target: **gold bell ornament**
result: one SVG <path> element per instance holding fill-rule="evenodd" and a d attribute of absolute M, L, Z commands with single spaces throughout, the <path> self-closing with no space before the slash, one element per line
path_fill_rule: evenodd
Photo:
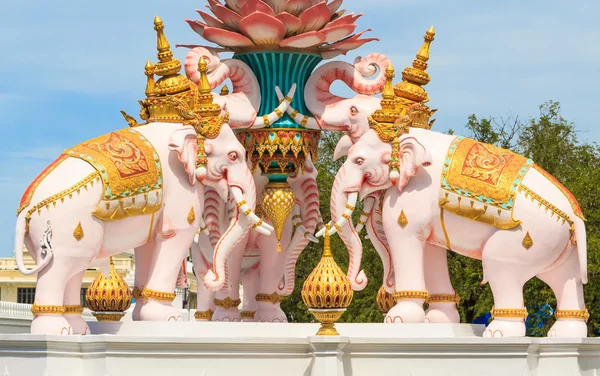
<path fill-rule="evenodd" d="M 335 261 L 330 246 L 330 237 L 329 235 L 330 225 L 326 225 L 324 244 L 324 251 L 321 260 L 305 281 L 302 290 L 302 297 L 305 304 L 309 310 L 322 325 L 316 335 L 319 336 L 339 336 L 334 323 L 340 318 L 352 301 L 353 295 L 353 291 L 350 281 L 342 271 Z"/>
<path fill-rule="evenodd" d="M 275 230 L 276 236 L 278 243 L 277 251 L 281 253 L 281 238 L 285 223 L 291 214 L 296 200 L 295 194 L 287 182 L 271 182 L 266 185 L 261 197 L 261 207 L 262 211 L 271 221 Z"/>

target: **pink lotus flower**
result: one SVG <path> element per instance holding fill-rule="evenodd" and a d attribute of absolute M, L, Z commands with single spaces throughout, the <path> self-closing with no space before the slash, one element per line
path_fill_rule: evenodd
<path fill-rule="evenodd" d="M 380 40 L 376 38 L 366 38 L 360 39 L 361 35 L 370 29 L 351 35 L 357 27 L 355 21 L 363 14 L 345 13 L 345 10 L 338 11 L 344 0 L 225 0 L 225 5 L 218 0 L 208 0 L 208 7 L 215 16 L 197 9 L 204 22 L 186 19 L 191 28 L 202 37 L 231 51 L 239 52 L 272 49 L 300 50 L 320 53 L 326 60 L 357 48 L 370 41 Z"/>

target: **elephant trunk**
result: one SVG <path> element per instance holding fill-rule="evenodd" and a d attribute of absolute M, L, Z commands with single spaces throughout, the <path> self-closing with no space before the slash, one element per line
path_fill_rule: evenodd
<path fill-rule="evenodd" d="M 360 291 L 366 287 L 368 280 L 364 272 L 360 268 L 362 256 L 362 243 L 352 224 L 352 220 L 347 212 L 354 210 L 357 194 L 356 192 L 348 194 L 345 193 L 342 184 L 345 181 L 346 169 L 344 164 L 337 173 L 333 186 L 330 205 L 330 209 L 333 221 L 336 222 L 336 229 L 349 252 L 349 264 L 347 276 L 351 282 L 353 290 Z"/>
<path fill-rule="evenodd" d="M 381 258 L 383 265 L 383 285 L 387 292 L 391 293 L 395 292 L 395 285 L 394 272 L 391 255 L 389 244 L 383 228 L 382 211 L 381 206 L 377 205 L 372 211 L 367 226 L 367 232 L 372 243 Z M 383 201 L 383 195 L 378 199 Z"/>
<path fill-rule="evenodd" d="M 221 227 L 222 219 L 225 218 L 225 203 L 216 191 L 211 187 L 205 187 L 205 200 L 204 215 L 207 228 L 210 244 L 214 249 L 221 235 Z"/>
<path fill-rule="evenodd" d="M 369 55 L 363 60 L 357 60 L 354 65 L 343 62 L 333 62 L 327 63 L 319 68 L 312 74 L 307 82 L 305 92 L 305 99 L 307 107 L 318 119 L 328 118 L 327 111 L 329 110 L 335 111 L 335 104 L 347 99 L 338 96 L 331 93 L 331 86 L 336 80 L 341 80 L 355 92 L 364 95 L 371 95 L 381 93 L 386 80 L 385 73 L 386 68 L 390 64 L 390 60 L 382 54 L 375 53 Z M 378 75 L 372 79 L 366 79 L 372 76 L 378 71 Z"/>

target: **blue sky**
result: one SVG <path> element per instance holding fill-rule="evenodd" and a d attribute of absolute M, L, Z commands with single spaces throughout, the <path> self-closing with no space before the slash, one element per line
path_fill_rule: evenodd
<path fill-rule="evenodd" d="M 137 99 L 143 99 L 145 83 L 143 68 L 148 58 L 156 62 L 155 35 L 152 22 L 156 13 L 163 18 L 170 44 L 203 43 L 183 20 L 199 18 L 193 9 L 204 7 L 205 1 L 165 0 L 88 2 L 60 0 L 49 2 L 22 0 L 2 3 L 0 78 L 0 158 L 0 257 L 9 256 L 13 248 L 15 213 L 22 193 L 33 178 L 65 149 L 85 140 L 127 126 L 118 110 L 138 114 Z M 398 71 L 410 63 L 422 42 L 422 36 L 430 25 L 435 25 L 437 36 L 432 46 L 429 72 L 433 81 L 427 86 L 433 107 L 438 109 L 436 127 L 439 131 L 451 128 L 461 132 L 470 112 L 482 117 L 514 114 L 524 119 L 537 115 L 537 107 L 548 99 L 561 102 L 564 116 L 577 124 L 582 131 L 581 139 L 600 142 L 600 130 L 594 126 L 600 82 L 600 27 L 596 18 L 600 11 L 600 4 L 592 0 L 574 2 L 542 0 L 466 1 L 416 0 L 345 0 L 345 9 L 366 14 L 358 20 L 360 29 L 373 28 L 368 35 L 381 38 L 381 42 L 371 43 L 341 59 L 350 62 L 357 56 L 379 51 L 390 57 Z M 175 49 L 176 56 L 183 60 L 186 50 Z M 349 95 L 348 91 L 338 87 L 339 93 Z"/>

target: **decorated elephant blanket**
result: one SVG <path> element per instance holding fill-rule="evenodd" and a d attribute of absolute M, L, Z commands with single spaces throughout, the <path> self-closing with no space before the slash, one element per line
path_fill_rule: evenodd
<path fill-rule="evenodd" d="M 569 200 L 576 215 L 583 218 L 579 205 L 571 193 L 553 177 L 540 167 L 534 164 L 532 160 L 501 148 L 459 136 L 454 139 L 447 152 L 442 171 L 440 198 L 440 207 L 454 214 L 505 229 L 512 229 L 521 223 L 513 217 L 513 211 L 516 194 L 522 187 L 522 181 L 527 172 L 533 167 L 556 185 Z"/>
<path fill-rule="evenodd" d="M 155 213 L 162 206 L 162 169 L 160 159 L 154 148 L 146 138 L 134 129 L 129 128 L 116 131 L 87 141 L 65 151 L 64 155 L 86 161 L 96 169 L 103 183 L 103 197 L 93 214 L 98 218 L 104 220 L 115 220 L 137 215 Z"/>

